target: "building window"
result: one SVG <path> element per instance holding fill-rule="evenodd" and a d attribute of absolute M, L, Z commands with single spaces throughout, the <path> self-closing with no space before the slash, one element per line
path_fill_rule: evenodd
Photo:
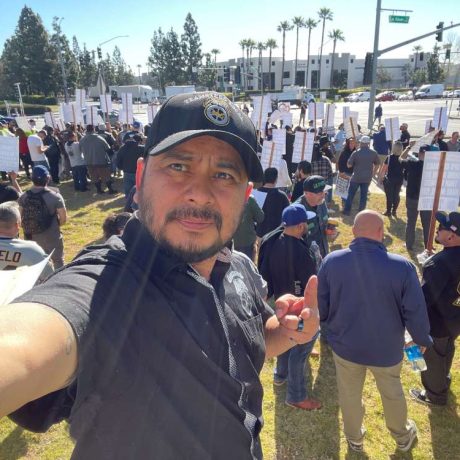
<path fill-rule="evenodd" d="M 411 58 L 411 62 L 414 62 L 414 58 Z"/>
<path fill-rule="evenodd" d="M 350 59 L 350 64 L 353 64 L 354 63 L 354 59 Z"/>
<path fill-rule="evenodd" d="M 252 60 L 250 63 L 251 67 L 252 66 L 254 65 Z"/>
<path fill-rule="evenodd" d="M 326 64 L 329 64 L 329 59 L 326 59 Z"/>
<path fill-rule="evenodd" d="M 283 74 L 283 78 L 290 78 L 290 73 L 289 71 L 285 71 Z"/>
<path fill-rule="evenodd" d="M 311 63 L 314 64 L 315 64 L 315 59 L 312 59 Z"/>
<path fill-rule="evenodd" d="M 271 65 L 274 66 L 275 66 L 275 61 L 272 61 Z"/>

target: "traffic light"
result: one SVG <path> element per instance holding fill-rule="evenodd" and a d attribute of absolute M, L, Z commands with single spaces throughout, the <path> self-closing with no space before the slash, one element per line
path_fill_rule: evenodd
<path fill-rule="evenodd" d="M 237 66 L 235 69 L 235 74 L 234 78 L 235 84 L 240 85 L 241 83 L 241 70 L 240 66 Z"/>
<path fill-rule="evenodd" d="M 224 75 L 223 80 L 228 83 L 230 80 L 230 68 L 224 66 Z"/>
<path fill-rule="evenodd" d="M 436 28 L 439 29 L 440 29 L 436 34 L 436 39 L 438 42 L 442 42 L 443 30 L 443 28 L 444 22 L 439 22 L 439 23 Z"/>
<path fill-rule="evenodd" d="M 445 59 L 447 60 L 449 59 L 450 61 L 450 56 L 451 52 L 450 48 L 447 48 L 446 51 L 445 55 Z"/>
<path fill-rule="evenodd" d="M 368 85 L 372 84 L 372 75 L 373 57 L 373 53 L 369 52 L 366 53 L 366 54 L 364 66 L 363 83 L 363 85 Z"/>
<path fill-rule="evenodd" d="M 97 47 L 97 51 L 98 59 L 101 60 L 102 60 L 102 51 L 100 47 Z"/>

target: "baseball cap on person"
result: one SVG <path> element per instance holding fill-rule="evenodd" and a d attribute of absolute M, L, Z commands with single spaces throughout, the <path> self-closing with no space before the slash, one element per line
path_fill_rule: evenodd
<path fill-rule="evenodd" d="M 101 131 L 105 131 L 106 127 L 104 124 L 99 124 L 98 126 L 98 130 Z"/>
<path fill-rule="evenodd" d="M 248 177 L 251 181 L 263 182 L 263 170 L 257 155 L 257 140 L 255 128 L 250 119 L 224 96 L 215 92 L 199 92 L 191 94 L 181 94 L 170 97 L 163 105 L 153 120 L 145 150 L 148 155 L 158 155 L 188 140 L 201 136 L 208 135 L 229 143 L 237 150 L 245 166 Z"/>
<path fill-rule="evenodd" d="M 140 122 L 136 121 L 134 121 L 132 125 L 134 127 L 132 128 L 139 129 L 141 126 Z"/>
<path fill-rule="evenodd" d="M 365 144 L 370 144 L 370 137 L 365 135 L 364 135 L 360 138 L 359 142 Z"/>
<path fill-rule="evenodd" d="M 304 183 L 303 184 L 303 190 L 308 192 L 315 193 L 319 193 L 321 192 L 330 190 L 332 187 L 326 183 L 325 179 L 321 176 L 317 175 L 312 175 L 305 179 Z"/>
<path fill-rule="evenodd" d="M 460 212 L 452 212 L 448 214 L 444 212 L 436 212 L 436 219 L 441 225 L 443 227 L 447 230 L 451 231 L 456 234 L 460 236 Z"/>
<path fill-rule="evenodd" d="M 328 143 L 330 142 L 328 136 L 321 136 L 319 140 L 319 144 L 321 148 L 322 147 Z"/>
<path fill-rule="evenodd" d="M 307 211 L 303 205 L 298 203 L 287 206 L 282 213 L 282 224 L 287 227 L 292 226 L 298 225 L 298 224 L 306 222 L 310 219 L 314 218 L 316 215 L 316 213 L 309 211 Z"/>
<path fill-rule="evenodd" d="M 33 167 L 32 172 L 32 180 L 40 180 L 44 179 L 50 175 L 48 169 L 44 166 L 42 165 L 38 165 Z"/>

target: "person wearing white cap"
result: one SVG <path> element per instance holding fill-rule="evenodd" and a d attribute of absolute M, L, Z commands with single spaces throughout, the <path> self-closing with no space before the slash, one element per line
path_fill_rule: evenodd
<path fill-rule="evenodd" d="M 347 162 L 347 166 L 354 169 L 351 177 L 348 195 L 342 214 L 346 215 L 350 215 L 353 199 L 359 187 L 360 193 L 359 211 L 365 210 L 367 203 L 367 196 L 370 183 L 374 174 L 376 174 L 380 166 L 380 160 L 377 152 L 369 147 L 370 141 L 370 136 L 362 136 L 360 140 L 360 148 L 354 151 Z"/>

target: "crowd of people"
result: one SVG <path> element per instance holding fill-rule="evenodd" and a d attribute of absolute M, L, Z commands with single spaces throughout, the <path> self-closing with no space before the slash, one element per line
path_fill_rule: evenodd
<path fill-rule="evenodd" d="M 286 386 L 285 404 L 302 411 L 319 410 L 325 404 L 309 393 L 305 367 L 318 339 L 332 349 L 345 437 L 351 450 L 364 451 L 362 392 L 367 368 L 374 375 L 383 404 L 385 421 L 399 451 L 410 451 L 417 436 L 416 423 L 409 418 L 401 378 L 404 347 L 414 343 L 423 349 L 427 368 L 421 375 L 421 388 L 410 388 L 410 396 L 422 404 L 447 406 L 456 338 L 460 333 L 460 212 L 437 213 L 436 240 L 442 249 L 424 263 L 421 281 L 412 262 L 388 251 L 384 244 L 384 218 L 397 218 L 402 186 L 406 180 L 406 248 L 413 251 L 424 155 L 427 150 L 460 151 L 457 132 L 445 143 L 441 130 L 415 153 L 407 124 L 402 123 L 399 141 L 387 142 L 383 125 L 374 133 L 347 137 L 341 124 L 333 137 L 312 126 L 291 128 L 268 123 L 263 134 L 254 130 L 251 120 L 221 94 L 209 92 L 174 96 L 165 102 L 150 126 L 88 125 L 84 128 L 67 125 L 65 132 L 48 127 L 27 132 L 12 126 L 1 129 L 20 138 L 20 161 L 33 186 L 23 193 L 14 173 L 10 173 L 11 185 L 0 188 L 0 269 L 33 264 L 50 254 L 52 262 L 34 288 L 0 311 L 0 374 L 8 368 L 8 376 L 0 381 L 0 416 L 7 415 L 24 427 L 41 432 L 62 419 L 68 419 L 76 442 L 74 458 L 261 458 L 262 388 L 259 377 L 265 358 L 277 357 L 273 385 Z M 76 192 L 87 192 L 92 183 L 97 194 L 117 193 L 112 182 L 122 173 L 127 212 L 108 216 L 103 225 L 104 243 L 85 248 L 65 266 L 62 227 L 68 219 L 64 198 L 58 188 L 60 181 L 71 176 Z M 356 191 L 361 191 L 352 228 L 354 237 L 347 248 L 331 251 L 330 244 L 337 237 L 339 221 L 333 218 L 334 182 L 338 176 L 349 181 L 348 196 L 339 197 L 344 217 L 352 213 Z M 276 129 L 286 129 L 286 152 L 282 169 L 260 167 L 260 146 Z M 292 162 L 295 131 L 313 130 L 316 136 L 311 161 Z M 385 189 L 386 209 L 368 210 L 368 191 L 373 180 Z M 420 211 L 426 247 L 431 211 Z M 13 342 L 6 332 L 13 326 L 17 334 Z M 22 226 L 25 240 L 18 238 Z"/>

